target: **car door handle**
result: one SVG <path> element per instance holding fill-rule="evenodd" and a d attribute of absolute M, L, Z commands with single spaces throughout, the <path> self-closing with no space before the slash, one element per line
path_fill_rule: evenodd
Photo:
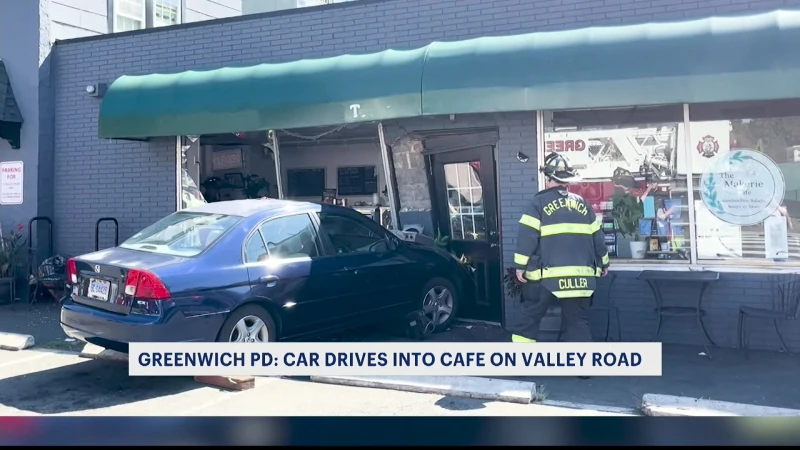
<path fill-rule="evenodd" d="M 272 275 L 266 275 L 268 276 L 263 276 L 259 278 L 259 283 L 264 285 L 267 287 L 272 287 L 276 286 L 279 280 L 280 279 L 276 276 Z"/>

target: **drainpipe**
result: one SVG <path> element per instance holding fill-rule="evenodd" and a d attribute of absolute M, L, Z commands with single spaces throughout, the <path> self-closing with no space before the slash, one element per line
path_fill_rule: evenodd
<path fill-rule="evenodd" d="M 392 230 L 399 231 L 399 217 L 398 205 L 396 205 L 394 188 L 396 184 L 395 178 L 395 174 L 391 169 L 389 149 L 386 144 L 384 128 L 383 124 L 379 121 L 378 126 L 378 132 L 382 158 L 383 165 L 384 179 L 387 189 L 387 194 L 389 202 L 392 224 Z"/>
<path fill-rule="evenodd" d="M 273 130 L 269 130 L 269 137 L 271 141 L 275 165 L 276 175 L 276 180 L 278 191 L 278 199 L 284 199 L 283 191 L 282 174 L 280 160 L 279 140 L 277 131 Z"/>

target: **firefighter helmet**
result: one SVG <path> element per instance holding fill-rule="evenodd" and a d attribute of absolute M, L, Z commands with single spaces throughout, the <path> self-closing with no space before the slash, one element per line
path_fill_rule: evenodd
<path fill-rule="evenodd" d="M 579 181 L 580 178 L 576 171 L 570 166 L 568 161 L 564 156 L 554 152 L 550 152 L 544 159 L 544 165 L 540 169 L 546 177 L 560 183 L 571 183 Z"/>

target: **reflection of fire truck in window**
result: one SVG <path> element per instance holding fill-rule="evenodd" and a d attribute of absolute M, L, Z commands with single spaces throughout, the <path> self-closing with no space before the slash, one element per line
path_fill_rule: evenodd
<path fill-rule="evenodd" d="M 565 154 L 572 165 L 576 167 L 584 178 L 611 178 L 614 171 L 620 167 L 634 173 L 640 172 L 643 166 L 649 166 L 650 170 L 668 179 L 675 171 L 674 150 L 676 146 L 676 126 L 659 128 L 587 130 L 576 131 L 564 130 L 545 134 L 545 152 L 553 151 Z"/>

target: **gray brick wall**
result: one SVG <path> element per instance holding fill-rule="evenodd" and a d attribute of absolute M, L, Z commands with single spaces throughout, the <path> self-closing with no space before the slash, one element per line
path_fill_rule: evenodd
<path fill-rule="evenodd" d="M 397 185 L 403 188 L 398 190 L 398 194 L 401 210 L 414 211 L 431 211 L 431 201 L 426 168 L 425 159 L 422 153 L 423 149 L 423 144 L 421 140 L 402 135 L 391 147 L 396 181 Z"/>
<path fill-rule="evenodd" d="M 175 208 L 175 148 L 171 142 L 136 143 L 98 140 L 97 135 L 98 100 L 85 95 L 84 86 L 97 82 L 109 83 L 121 75 L 173 72 L 282 61 L 418 47 L 436 40 L 457 40 L 489 35 L 504 35 L 602 25 L 615 25 L 767 11 L 782 8 L 800 8 L 800 0 L 716 0 L 712 1 L 660 0 L 363 0 L 310 10 L 296 10 L 176 27 L 172 29 L 61 42 L 56 46 L 55 73 L 55 212 L 57 248 L 66 253 L 81 253 L 93 248 L 93 221 L 102 216 L 118 216 L 123 239 Z M 534 160 L 523 166 L 515 159 L 517 150 L 535 156 L 535 114 L 521 113 L 466 118 L 470 122 L 499 124 L 501 134 L 498 159 L 504 260 L 509 263 L 513 252 L 516 225 L 525 197 L 537 191 L 530 179 L 537 173 Z M 623 325 L 626 339 L 644 339 L 653 321 L 651 296 L 644 285 L 620 278 L 613 292 L 623 310 Z M 732 300 L 745 294 L 748 303 L 760 304 L 771 300 L 763 276 L 725 275 L 725 281 L 709 293 L 711 308 L 734 315 L 739 301 Z M 726 316 L 712 318 L 712 331 L 723 342 L 731 342 L 737 324 Z M 667 322 L 664 336 L 667 341 L 693 340 L 691 324 L 675 324 L 674 333 Z M 768 347 L 774 338 L 766 334 L 754 334 L 753 346 Z M 800 333 L 793 334 L 792 343 L 800 344 Z M 508 320 L 514 320 L 513 306 L 508 308 Z"/>

